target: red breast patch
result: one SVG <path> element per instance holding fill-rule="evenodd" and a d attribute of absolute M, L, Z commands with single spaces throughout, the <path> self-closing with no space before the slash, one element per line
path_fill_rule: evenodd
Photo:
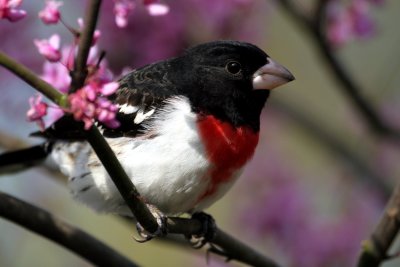
<path fill-rule="evenodd" d="M 253 155 L 259 139 L 259 134 L 250 128 L 244 126 L 235 128 L 231 124 L 221 121 L 210 115 L 199 118 L 198 125 L 200 135 L 204 144 L 208 159 L 215 166 L 210 170 L 211 178 L 211 182 L 205 193 L 201 196 L 200 200 L 207 196 L 212 195 L 217 189 L 219 184 L 229 181 L 235 171 L 241 168 Z"/>

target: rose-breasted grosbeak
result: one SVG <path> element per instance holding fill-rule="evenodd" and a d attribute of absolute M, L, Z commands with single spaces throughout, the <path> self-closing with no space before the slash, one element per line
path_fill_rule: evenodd
<path fill-rule="evenodd" d="M 295 79 L 289 71 L 274 61 L 264 52 L 252 44 L 234 41 L 217 41 L 199 45 L 189 49 L 181 56 L 148 65 L 133 71 L 119 80 L 120 88 L 109 98 L 120 107 L 117 116 L 121 124 L 120 128 L 112 129 L 98 125 L 127 173 L 146 202 L 155 206 L 164 214 L 176 214 L 203 210 L 224 195 L 242 171 L 244 166 L 252 156 L 258 142 L 260 123 L 260 113 L 272 89 Z M 64 117 L 43 133 L 44 136 L 63 140 L 53 142 L 51 156 L 69 178 L 69 187 L 74 197 L 99 211 L 130 214 L 123 200 L 105 170 L 87 142 L 79 139 L 79 134 L 66 126 L 72 117 Z M 49 150 L 47 145 L 40 148 Z"/>

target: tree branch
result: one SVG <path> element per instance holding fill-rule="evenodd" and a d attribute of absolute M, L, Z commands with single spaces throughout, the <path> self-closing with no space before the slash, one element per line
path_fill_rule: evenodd
<path fill-rule="evenodd" d="M 133 267 L 138 265 L 134 263 L 114 250 L 85 232 L 71 225 L 52 215 L 46 211 L 32 205 L 2 192 L 0 192 L 0 216 L 48 239 L 66 248 L 97 266 L 118 266 Z"/>
<path fill-rule="evenodd" d="M 37 90 L 43 94 L 52 101 L 58 105 L 62 107 L 67 107 L 67 99 L 66 95 L 62 94 L 51 85 L 37 76 L 37 75 L 27 68 L 2 52 L 0 52 L 0 65 L 4 67 L 16 75 Z"/>
<path fill-rule="evenodd" d="M 251 266 L 260 267 L 278 267 L 281 266 L 269 258 L 259 253 L 253 249 L 217 227 L 215 239 L 211 241 L 211 244 L 215 245 L 220 249 L 216 250 L 210 249 L 209 251 L 226 258 L 226 260 L 234 260 L 245 263 Z M 182 234 L 186 236 L 196 234 L 200 232 L 202 226 L 200 222 L 196 220 L 176 217 L 169 217 L 167 222 L 170 235 L 171 234 Z M 157 239 L 157 240 L 168 241 L 175 244 L 179 244 L 181 246 L 189 247 L 186 239 L 174 238 L 169 236 L 165 238 L 163 237 Z M 133 221 L 127 221 L 131 223 Z"/>
<path fill-rule="evenodd" d="M 361 95 L 362 89 L 351 77 L 336 56 L 332 48 L 325 37 L 322 29 L 325 16 L 327 0 L 318 0 L 314 19 L 311 19 L 306 16 L 294 5 L 292 1 L 286 0 L 277 1 L 291 17 L 309 33 L 315 41 L 323 58 L 331 69 L 337 80 L 342 86 L 339 87 L 348 97 L 363 117 L 368 125 L 374 133 L 387 136 L 400 141 L 400 132 L 394 129 L 383 120 L 372 105 Z"/>
<path fill-rule="evenodd" d="M 132 213 L 141 225 L 150 233 L 155 233 L 158 229 L 158 225 L 156 220 L 142 200 L 137 190 L 127 175 L 110 147 L 96 127 L 92 127 L 87 134 L 87 139 L 93 149 L 104 166 Z M 80 34 L 78 52 L 75 62 L 74 70 L 70 73 L 72 78 L 70 91 L 73 92 L 82 87 L 87 76 L 87 58 L 93 39 L 93 35 L 96 25 L 99 13 L 101 2 L 101 0 L 91 0 L 84 19 L 85 25 L 81 36 Z"/>
<path fill-rule="evenodd" d="M 398 184 L 395 189 L 386 207 L 383 215 L 371 236 L 370 239 L 363 242 L 362 251 L 359 257 L 357 267 L 377 267 L 386 260 L 390 258 L 387 253 L 395 238 L 398 234 L 400 229 L 400 184 Z"/>
<path fill-rule="evenodd" d="M 74 69 L 70 74 L 72 78 L 70 93 L 74 92 L 83 86 L 88 73 L 87 66 L 87 60 L 89 53 L 93 40 L 93 36 L 96 26 L 98 18 L 99 11 L 101 4 L 102 0 L 92 0 L 89 2 L 89 6 L 85 15 L 84 22 L 84 28 L 81 33 L 79 37 L 79 41 L 78 50 L 77 56 L 75 60 Z"/>
<path fill-rule="evenodd" d="M 145 229 L 151 233 L 157 232 L 158 225 L 156 220 L 142 200 L 141 196 L 119 162 L 114 153 L 99 131 L 93 126 L 88 133 L 87 139 L 93 149 L 105 168 L 134 216 Z"/>

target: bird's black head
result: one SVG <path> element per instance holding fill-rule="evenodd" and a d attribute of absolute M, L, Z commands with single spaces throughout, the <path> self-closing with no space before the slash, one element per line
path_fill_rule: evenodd
<path fill-rule="evenodd" d="M 214 115 L 220 119 L 232 123 L 236 126 L 247 125 L 256 130 L 259 130 L 259 119 L 261 111 L 269 95 L 269 90 L 294 79 L 290 72 L 283 67 L 271 60 L 265 52 L 256 46 L 248 43 L 233 41 L 216 41 L 196 46 L 187 50 L 184 55 L 175 59 L 171 62 L 179 71 L 174 73 L 179 77 L 170 77 L 175 81 L 179 81 L 182 93 L 188 97 L 194 107 L 195 111 Z"/>

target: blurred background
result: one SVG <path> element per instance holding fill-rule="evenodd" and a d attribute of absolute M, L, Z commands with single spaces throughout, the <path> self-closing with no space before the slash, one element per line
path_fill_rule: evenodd
<path fill-rule="evenodd" d="M 207 211 L 213 215 L 220 227 L 285 266 L 313 267 L 354 266 L 362 240 L 369 237 L 400 174 L 400 149 L 399 142 L 370 126 L 367 118 L 354 103 L 327 57 L 332 57 L 340 69 L 356 85 L 358 92 L 377 113 L 382 123 L 400 129 L 400 35 L 398 30 L 400 2 L 392 0 L 269 1 L 251 0 L 164 0 L 171 10 L 164 16 L 152 16 L 141 2 L 137 0 L 126 27 L 116 27 L 112 1 L 104 1 L 98 25 L 101 35 L 97 47 L 106 51 L 106 61 L 116 77 L 127 67 L 134 68 L 181 53 L 188 46 L 216 39 L 236 39 L 256 44 L 289 69 L 296 77 L 295 81 L 274 91 L 262 115 L 260 142 L 254 157 L 232 190 L 220 201 Z M 207 266 L 205 252 L 184 248 L 169 242 L 153 241 L 141 245 L 133 240 L 134 227 L 111 215 L 101 215 L 72 200 L 63 178 L 42 167 L 15 174 L 0 177 L 0 190 L 39 206 L 85 230 L 143 266 Z M 43 75 L 44 60 L 33 43 L 33 39 L 46 39 L 55 33 L 59 34 L 63 45 L 72 44 L 73 36 L 63 25 L 46 26 L 36 16 L 44 5 L 44 1 L 23 1 L 21 8 L 27 11 L 27 17 L 15 23 L 0 19 L 0 49 L 32 69 L 39 75 Z M 0 266 L 91 266 L 79 257 L 53 243 L 0 218 Z M 15 149 L 38 143 L 42 140 L 27 137 L 30 133 L 39 129 L 36 124 L 27 122 L 28 99 L 35 94 L 34 90 L 4 69 L 0 68 L 0 151 Z M 77 17 L 83 17 L 86 1 L 69 0 L 61 6 L 62 20 L 77 29 Z M 212 254 L 209 266 L 225 266 L 222 259 Z M 384 266 L 399 266 L 400 260 L 387 261 Z M 325 7 L 322 18 L 318 20 L 319 6 Z M 228 266 L 242 266 L 230 262 Z M 317 36 L 315 29 L 323 35 Z"/>

